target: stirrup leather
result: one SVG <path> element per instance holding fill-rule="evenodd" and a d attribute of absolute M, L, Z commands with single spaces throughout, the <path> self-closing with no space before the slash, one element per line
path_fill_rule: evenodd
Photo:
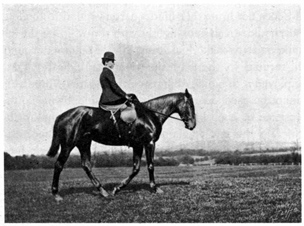
<path fill-rule="evenodd" d="M 117 110 L 114 112 L 115 111 L 110 111 L 111 113 L 110 119 L 113 119 L 114 124 L 117 130 L 119 137 L 120 139 L 121 137 L 121 135 L 119 127 L 116 119 L 115 114 L 119 109 Z"/>

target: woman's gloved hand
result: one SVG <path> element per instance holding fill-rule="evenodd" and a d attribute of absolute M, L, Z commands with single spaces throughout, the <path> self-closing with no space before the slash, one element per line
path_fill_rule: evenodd
<path fill-rule="evenodd" d="M 126 94 L 125 98 L 130 101 L 132 100 L 132 95 L 130 94 Z"/>
<path fill-rule="evenodd" d="M 126 99 L 131 101 L 138 100 L 138 99 L 135 94 L 126 94 Z"/>

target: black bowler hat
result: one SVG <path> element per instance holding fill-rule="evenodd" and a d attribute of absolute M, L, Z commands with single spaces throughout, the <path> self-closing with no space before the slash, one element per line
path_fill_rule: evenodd
<path fill-rule="evenodd" d="M 110 52 L 105 52 L 104 55 L 105 56 L 101 59 L 103 60 L 107 59 L 115 61 L 114 57 L 114 53 Z"/>

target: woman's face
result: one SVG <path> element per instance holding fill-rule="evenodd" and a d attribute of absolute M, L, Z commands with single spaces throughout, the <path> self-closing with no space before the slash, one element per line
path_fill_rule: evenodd
<path fill-rule="evenodd" d="M 113 69 L 115 65 L 114 61 L 108 61 L 107 63 L 106 61 L 106 66 L 110 67 L 109 68 Z"/>

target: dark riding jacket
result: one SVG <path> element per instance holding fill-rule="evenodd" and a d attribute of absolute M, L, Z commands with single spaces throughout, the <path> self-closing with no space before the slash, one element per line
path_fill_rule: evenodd
<path fill-rule="evenodd" d="M 116 104 L 122 103 L 126 100 L 125 95 L 126 97 L 126 93 L 119 87 L 120 86 L 116 83 L 114 75 L 111 69 L 104 67 L 102 72 L 100 76 L 100 82 L 102 89 L 102 93 L 100 98 L 99 105 L 104 104 L 113 104 L 118 103 Z"/>

